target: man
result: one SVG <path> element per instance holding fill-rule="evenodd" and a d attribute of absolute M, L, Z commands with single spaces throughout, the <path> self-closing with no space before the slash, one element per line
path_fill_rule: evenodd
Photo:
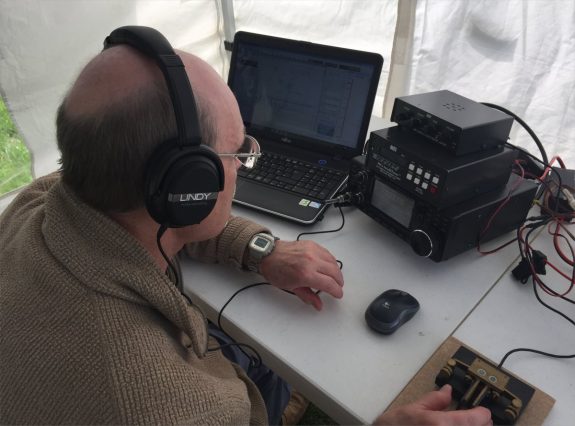
<path fill-rule="evenodd" d="M 149 157 L 160 142 L 175 137 L 176 127 L 166 84 L 155 62 L 129 46 L 119 45 L 102 51 L 83 69 L 61 105 L 57 117 L 58 144 L 62 154 L 62 172 L 38 179 L 21 193 L 0 217 L 0 399 L 0 423 L 116 423 L 255 424 L 278 423 L 287 400 L 279 385 L 268 375 L 260 382 L 229 361 L 218 350 L 221 343 L 210 337 L 204 315 L 184 298 L 174 284 L 178 273 L 167 274 L 168 264 L 184 247 L 190 256 L 243 268 L 254 267 L 273 285 L 293 292 L 319 311 L 323 304 L 313 289 L 341 299 L 344 279 L 332 254 L 313 242 L 276 241 L 274 251 L 259 260 L 251 258 L 247 245 L 255 234 L 269 230 L 245 219 L 229 216 L 240 161 L 234 155 L 245 141 L 243 123 L 233 94 L 208 64 L 188 53 L 180 54 L 195 95 L 203 142 L 220 154 L 226 181 L 212 212 L 199 224 L 169 229 L 157 240 L 159 226 L 144 205 L 143 177 Z M 450 389 L 430 393 L 424 400 L 378 417 L 377 424 L 489 424 L 490 414 L 483 408 L 450 413 L 439 412 L 449 404 Z"/>

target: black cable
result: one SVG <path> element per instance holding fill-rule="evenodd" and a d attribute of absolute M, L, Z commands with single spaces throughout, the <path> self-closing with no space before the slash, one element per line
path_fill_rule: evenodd
<path fill-rule="evenodd" d="M 250 367 L 257 368 L 262 365 L 262 361 L 261 357 L 257 351 L 252 346 L 242 343 L 235 342 L 222 345 L 215 348 L 210 348 L 207 350 L 211 352 L 213 351 L 220 350 L 226 347 L 235 346 L 250 360 Z M 224 310 L 233 299 L 241 292 L 250 288 L 263 285 L 271 285 L 267 282 L 259 282 L 241 288 L 234 293 L 222 307 L 218 313 L 217 322 L 218 328 L 229 338 L 232 340 L 234 339 L 224 330 L 221 321 Z M 243 347 L 249 348 L 256 356 L 256 362 L 253 357 L 244 351 Z"/>
<path fill-rule="evenodd" d="M 543 145 L 537 136 L 531 128 L 518 116 L 514 113 L 500 106 L 495 104 L 482 102 L 482 104 L 495 109 L 499 110 L 513 117 L 530 135 L 537 145 L 542 157 L 543 163 L 548 163 L 548 159 L 547 154 Z"/>
<path fill-rule="evenodd" d="M 322 231 L 307 232 L 303 232 L 298 235 L 295 241 L 299 241 L 302 236 L 307 235 L 314 235 L 319 234 L 332 233 L 340 231 L 344 227 L 345 223 L 345 219 L 341 206 L 337 206 L 341 215 L 342 221 L 341 225 L 338 228 L 330 230 Z"/>
<path fill-rule="evenodd" d="M 530 352 L 554 358 L 575 358 L 575 354 L 569 355 L 561 355 L 553 354 L 533 349 L 527 348 L 516 348 L 506 353 L 500 362 L 498 366 L 499 370 L 500 369 L 509 356 L 517 352 Z"/>
<path fill-rule="evenodd" d="M 546 225 L 550 222 L 552 218 L 548 216 L 539 216 L 532 219 L 537 219 L 543 217 L 542 221 L 535 222 L 532 224 L 526 225 L 525 228 L 530 228 L 524 239 L 525 251 L 523 252 L 520 245 L 520 250 L 522 257 L 522 259 L 526 259 L 529 265 L 534 265 L 533 257 L 529 248 L 529 239 L 532 233 L 538 228 Z M 536 279 L 540 286 L 553 295 L 553 296 L 561 298 L 561 299 L 570 303 L 575 304 L 575 301 L 565 296 L 558 293 L 554 290 L 547 286 L 540 277 L 533 275 L 533 279 Z M 535 269 L 533 266 L 532 273 Z M 561 315 L 563 315 L 559 312 L 556 312 Z M 549 307 L 552 311 L 554 309 Z M 541 302 L 545 307 L 545 304 Z M 573 249 L 570 247 L 571 251 Z"/>
<path fill-rule="evenodd" d="M 500 369 L 509 356 L 517 352 L 530 352 L 554 358 L 568 359 L 569 358 L 575 358 L 575 354 L 569 355 L 559 355 L 528 348 L 516 348 L 506 353 L 498 365 Z M 544 287 L 552 291 L 552 290 L 545 286 L 539 278 L 533 275 L 532 280 L 534 293 L 539 303 L 548 309 L 558 314 L 574 325 L 575 323 L 573 320 L 563 313 L 545 303 L 540 297 L 537 291 L 537 283 L 539 280 Z M 528 243 L 531 233 L 541 225 L 540 224 L 531 228 L 525 237 L 525 248 L 526 246 L 525 254 L 532 266 L 532 259 Z"/>
<path fill-rule="evenodd" d="M 259 368 L 263 364 L 262 359 L 260 355 L 255 348 L 247 344 L 243 343 L 235 342 L 225 343 L 213 348 L 208 348 L 206 352 L 214 352 L 225 348 L 234 346 L 241 350 L 244 355 L 246 355 L 250 361 L 250 368 Z M 256 361 L 254 361 L 254 358 L 245 352 L 242 347 L 248 348 L 256 357 Z M 231 338 L 229 335 L 222 330 L 226 335 Z"/>
<path fill-rule="evenodd" d="M 236 346 L 241 350 L 244 355 L 250 359 L 250 367 L 257 367 L 261 366 L 262 362 L 261 356 L 259 354 L 252 346 L 242 343 L 233 342 L 231 343 L 224 344 L 214 348 L 209 348 L 208 351 L 210 352 L 222 349 L 226 347 Z M 218 313 L 217 322 L 218 328 L 229 338 L 233 340 L 233 338 L 225 331 L 221 322 L 224 310 L 235 297 L 240 293 L 248 289 L 259 286 L 266 285 L 272 285 L 268 282 L 260 282 L 248 285 L 241 288 L 235 292 L 231 296 L 222 307 Z M 257 359 L 257 363 L 253 361 L 253 357 L 248 354 L 243 350 L 242 346 L 247 348 L 254 353 Z M 295 293 L 284 289 L 279 289 L 287 293 L 295 296 Z"/>
<path fill-rule="evenodd" d="M 552 307 L 544 302 L 539 295 L 537 289 L 537 285 L 535 277 L 533 277 L 533 285 L 534 293 L 539 303 L 543 305 L 543 306 L 561 316 L 573 325 L 575 326 L 575 321 L 568 316 L 562 312 Z M 544 287 L 548 289 L 547 285 Z"/>
<path fill-rule="evenodd" d="M 214 348 L 208 348 L 207 351 L 210 352 L 220 350 L 226 347 L 237 346 L 250 361 L 250 367 L 254 367 L 257 368 L 262 365 L 262 360 L 259 354 L 252 346 L 242 343 L 235 342 L 224 344 Z M 167 229 L 167 225 L 161 225 L 158 230 L 156 239 L 157 245 L 164 259 L 173 273 L 175 286 L 179 289 L 179 279 L 177 269 L 166 254 L 161 244 L 161 238 Z M 256 360 L 254 363 L 254 358 L 245 352 L 242 347 L 248 348 L 256 355 Z M 180 292 L 190 305 L 194 304 L 181 288 Z M 233 340 L 229 334 L 224 331 L 220 324 L 220 317 L 222 309 L 218 318 L 218 325 L 222 332 L 231 339 Z M 232 300 L 231 299 L 224 305 L 224 309 L 228 302 Z M 233 298 L 239 291 L 232 296 Z M 240 290 L 244 290 L 245 288 Z"/>
<path fill-rule="evenodd" d="M 558 233 L 557 232 L 557 237 L 563 238 L 565 241 L 570 250 L 571 254 L 571 258 L 574 262 L 575 260 L 575 252 L 573 248 L 573 247 L 565 235 Z M 568 294 L 573 288 L 575 284 L 575 261 L 574 263 L 571 269 L 572 269 L 572 273 L 571 278 L 569 289 L 564 294 Z"/>
<path fill-rule="evenodd" d="M 508 142 L 506 142 L 505 145 L 513 149 L 520 151 L 530 158 L 542 164 L 545 168 L 549 168 L 551 173 L 555 173 L 558 182 L 557 183 L 558 186 L 556 191 L 555 200 L 556 200 L 554 209 L 553 209 L 555 213 L 558 213 L 558 200 L 560 196 L 560 192 L 563 185 L 562 182 L 561 176 L 554 167 L 547 162 L 540 159 L 536 157 L 523 148 L 519 147 Z M 541 197 L 542 193 L 538 193 L 535 197 L 536 200 Z M 540 182 L 545 185 L 549 189 L 548 183 L 544 181 Z"/>
<path fill-rule="evenodd" d="M 300 240 L 301 236 L 306 235 L 312 235 L 319 234 L 332 233 L 340 231 L 344 227 L 345 223 L 345 218 L 341 206 L 337 206 L 339 210 L 342 219 L 342 223 L 341 224 L 338 228 L 324 231 L 306 232 L 301 233 L 297 236 L 296 241 Z M 343 267 L 343 262 L 340 262 L 342 261 L 335 259 L 338 264 L 340 268 L 340 271 Z M 319 289 L 318 291 L 315 292 L 316 295 L 320 293 Z M 293 295 L 295 293 L 289 292 Z"/>
<path fill-rule="evenodd" d="M 214 348 L 209 348 L 208 351 L 213 351 L 220 350 L 226 347 L 235 346 L 243 352 L 250 360 L 250 367 L 259 367 L 262 363 L 261 357 L 257 351 L 251 346 L 247 344 L 234 342 L 235 343 L 227 343 Z M 218 313 L 217 322 L 218 327 L 228 338 L 233 339 L 224 329 L 221 322 L 224 310 L 239 293 L 251 288 L 264 285 L 272 285 L 268 282 L 258 282 L 243 287 L 233 293 L 231 297 L 227 300 Z M 298 235 L 296 240 L 298 241 L 302 235 L 309 235 L 327 233 L 336 232 L 342 229 L 345 224 L 345 218 L 342 210 L 340 206 L 338 206 L 342 219 L 342 224 L 336 229 L 324 231 L 310 232 L 305 232 Z M 253 363 L 253 357 L 245 352 L 242 347 L 246 347 L 255 354 L 257 358 L 257 362 Z M 287 293 L 295 296 L 294 292 L 284 289 L 279 289 Z M 340 270 L 343 265 L 341 261 L 337 260 L 337 262 L 340 266 Z M 319 290 L 315 292 L 316 295 L 320 293 Z"/>
<path fill-rule="evenodd" d="M 164 251 L 161 242 L 161 238 L 167 229 L 168 227 L 165 225 L 161 225 L 158 230 L 157 235 L 156 242 L 161 254 L 171 270 L 173 274 L 175 282 L 174 283 L 177 289 L 179 287 L 179 280 L 178 273 L 175 267 Z M 183 294 L 183 290 L 181 293 Z"/>
<path fill-rule="evenodd" d="M 266 282 L 259 282 L 257 283 L 251 284 L 241 288 L 235 292 L 233 294 L 224 305 L 223 305 L 218 314 L 217 320 L 217 324 L 220 329 L 226 334 L 222 327 L 221 322 L 222 315 L 224 310 L 233 299 L 241 292 L 250 288 L 252 288 L 258 286 L 266 285 L 270 285 L 270 283 Z"/>

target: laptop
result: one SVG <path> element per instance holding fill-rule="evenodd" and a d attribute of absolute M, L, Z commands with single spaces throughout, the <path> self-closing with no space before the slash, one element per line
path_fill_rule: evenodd
<path fill-rule="evenodd" d="M 336 194 L 345 187 L 352 158 L 362 153 L 384 58 L 378 54 L 246 32 L 237 32 L 234 38 L 228 84 L 237 99 L 247 134 L 256 138 L 261 146 L 262 155 L 253 170 L 243 169 L 239 171 L 234 203 L 304 224 L 313 224 L 320 218 Z"/>

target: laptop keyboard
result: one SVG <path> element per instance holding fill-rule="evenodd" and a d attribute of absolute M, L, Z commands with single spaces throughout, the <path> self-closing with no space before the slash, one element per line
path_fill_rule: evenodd
<path fill-rule="evenodd" d="M 319 200 L 323 200 L 330 196 L 335 189 L 341 184 L 345 174 L 341 171 L 320 166 L 272 153 L 265 153 L 264 151 L 253 169 L 248 169 L 242 168 L 238 171 L 238 175 L 248 179 Z"/>

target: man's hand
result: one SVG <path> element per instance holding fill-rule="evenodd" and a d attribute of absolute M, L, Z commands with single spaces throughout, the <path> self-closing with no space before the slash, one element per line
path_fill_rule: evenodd
<path fill-rule="evenodd" d="M 272 253 L 264 258 L 260 264 L 260 273 L 273 285 L 279 288 L 291 291 L 306 303 L 311 304 L 319 311 L 322 307 L 322 302 L 319 296 L 315 294 L 314 289 L 327 293 L 339 299 L 343 296 L 343 276 L 336 260 L 330 252 L 313 241 L 298 241 L 290 242 L 278 240 Z"/>
<path fill-rule="evenodd" d="M 445 385 L 440 390 L 431 392 L 425 395 L 416 402 L 403 406 L 392 409 L 380 415 L 374 422 L 375 425 L 396 425 L 457 426 L 489 426 L 493 425 L 490 411 L 483 407 L 477 407 L 468 410 L 444 411 L 449 405 L 451 401 L 451 385 Z"/>

